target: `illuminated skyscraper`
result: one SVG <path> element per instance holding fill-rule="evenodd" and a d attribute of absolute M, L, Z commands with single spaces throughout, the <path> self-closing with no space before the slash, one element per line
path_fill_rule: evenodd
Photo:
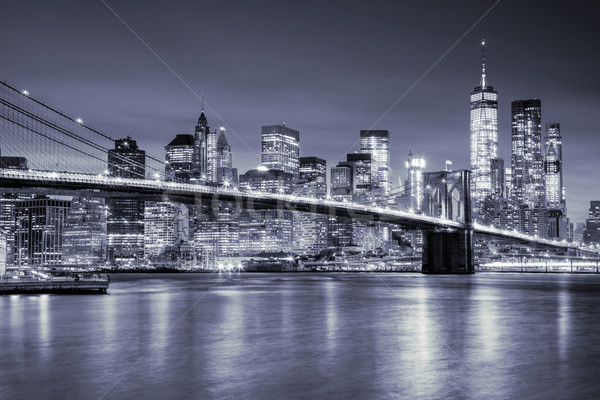
<path fill-rule="evenodd" d="M 145 203 L 144 216 L 144 255 L 147 257 L 157 256 L 164 252 L 167 247 L 173 245 L 175 241 L 175 225 L 176 205 L 168 202 L 160 202 L 148 201 Z"/>
<path fill-rule="evenodd" d="M 336 200 L 351 200 L 353 195 L 354 189 L 353 179 L 354 181 L 355 168 L 353 165 L 349 165 L 345 163 L 340 163 L 337 167 L 332 167 L 330 171 L 330 196 Z"/>
<path fill-rule="evenodd" d="M 108 211 L 107 216 L 107 249 L 109 260 L 120 263 L 130 263 L 142 257 L 144 244 L 144 201 L 130 197 L 123 198 L 109 198 L 106 202 Z M 108 167 L 109 175 L 124 178 L 145 178 L 145 151 L 138 149 L 135 139 L 127 138 L 115 141 L 115 150 L 108 150 Z"/>
<path fill-rule="evenodd" d="M 217 182 L 217 142 L 216 131 L 211 131 L 202 107 L 202 111 L 195 129 L 194 142 L 193 165 L 195 176 L 195 180 L 201 183 L 213 182 Z"/>
<path fill-rule="evenodd" d="M 512 157 L 511 170 L 513 183 L 512 188 L 513 204 L 518 207 L 525 204 L 532 209 L 536 207 L 546 207 L 545 196 L 543 161 L 541 142 L 541 101 L 537 99 L 512 101 L 511 107 L 512 115 Z"/>
<path fill-rule="evenodd" d="M 241 211 L 239 219 L 240 228 L 239 233 L 239 249 L 240 255 L 251 255 L 263 252 L 292 252 L 293 218 L 291 210 L 281 209 L 253 209 L 249 204 L 249 208 Z M 240 176 L 240 190 L 244 190 L 290 194 L 293 186 L 293 174 L 278 170 L 269 170 L 264 168 L 248 171 Z"/>
<path fill-rule="evenodd" d="M 272 170 L 280 170 L 292 174 L 294 179 L 297 180 L 299 176 L 299 154 L 300 150 L 299 139 L 299 131 L 289 128 L 284 125 L 274 125 L 262 126 L 261 139 L 261 155 L 262 165 Z"/>
<path fill-rule="evenodd" d="M 362 201 L 357 197 L 365 195 L 370 195 L 375 189 L 379 187 L 379 177 L 377 163 L 370 153 L 352 153 L 347 155 L 347 161 L 344 163 L 340 163 L 337 165 L 354 165 L 354 172 L 353 181 L 354 187 L 354 201 Z"/>
<path fill-rule="evenodd" d="M 410 201 L 410 208 L 415 211 L 422 211 L 422 206 L 424 185 L 423 176 L 424 169 L 426 164 L 424 159 L 413 155 L 410 151 L 407 159 L 406 166 L 408 170 L 408 174 L 406 186 L 406 191 Z"/>
<path fill-rule="evenodd" d="M 546 123 L 545 152 L 544 168 L 545 178 L 545 189 L 547 205 L 549 209 L 561 210 L 566 214 L 566 207 L 565 192 L 563 184 L 562 157 L 562 140 L 560 132 L 560 123 Z"/>
<path fill-rule="evenodd" d="M 217 178 L 217 184 L 229 187 L 238 187 L 238 178 L 237 169 L 232 167 L 232 153 L 231 148 L 225 136 L 225 128 L 221 127 L 219 136 L 217 141 L 216 156 Z"/>
<path fill-rule="evenodd" d="M 194 143 L 194 136 L 187 134 L 178 134 L 165 148 L 165 174 L 167 180 L 173 180 L 183 182 L 190 182 L 194 175 L 193 167 Z"/>
<path fill-rule="evenodd" d="M 373 162 L 376 163 L 376 169 L 378 177 L 378 186 L 384 188 L 384 192 L 387 196 L 391 190 L 390 163 L 389 136 L 389 131 L 385 130 L 360 130 L 360 152 L 371 154 Z"/>
<path fill-rule="evenodd" d="M 88 266 L 96 266 L 106 260 L 106 223 L 107 211 L 104 198 L 76 196 L 72 198 L 71 206 L 65 221 L 63 232 L 62 263 L 66 264 Z"/>
<path fill-rule="evenodd" d="M 355 181 L 356 167 L 353 163 L 341 162 L 336 166 L 330 169 L 330 194 L 331 198 L 337 201 L 352 201 L 355 190 Z M 329 216 L 328 239 L 328 246 L 332 248 L 339 248 L 350 245 L 352 241 L 352 221 L 350 218 L 338 216 Z"/>
<path fill-rule="evenodd" d="M 62 252 L 63 228 L 70 206 L 70 201 L 49 198 L 45 196 L 40 196 L 33 199 L 19 201 L 15 206 L 16 222 L 16 255 L 21 263 L 34 267 L 41 266 L 58 265 L 62 264 Z"/>
<path fill-rule="evenodd" d="M 505 183 L 505 176 L 504 159 L 500 158 L 495 158 L 491 160 L 491 187 L 492 195 L 494 195 L 494 198 L 499 200 L 503 198 L 505 190 L 504 191 Z"/>
<path fill-rule="evenodd" d="M 328 216 L 307 212 L 293 211 L 293 249 L 295 254 L 309 254 L 314 255 L 327 248 Z M 294 184 L 293 193 L 296 195 L 317 198 L 325 198 L 327 194 L 326 173 L 326 161 L 318 157 L 300 157 L 299 180 Z"/>
<path fill-rule="evenodd" d="M 498 130 L 497 111 L 498 107 L 497 92 L 487 84 L 484 46 L 486 41 L 482 41 L 482 71 L 480 85 L 476 87 L 470 96 L 470 161 L 472 173 L 472 190 L 473 208 L 476 213 L 485 198 L 492 193 L 491 170 L 491 160 L 498 157 Z"/>
<path fill-rule="evenodd" d="M 583 239 L 584 243 L 591 244 L 600 244 L 600 201 L 591 201 L 590 203 L 589 214 L 586 220 L 585 227 L 583 233 Z"/>

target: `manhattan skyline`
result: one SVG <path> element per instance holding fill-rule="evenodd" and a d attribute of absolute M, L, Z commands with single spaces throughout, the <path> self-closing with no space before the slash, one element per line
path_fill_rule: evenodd
<path fill-rule="evenodd" d="M 3 35 L 13 38 L 3 44 L 2 78 L 33 95 L 117 139 L 130 134 L 149 155 L 163 156 L 163 147 L 178 134 L 192 134 L 201 109 L 201 93 L 205 95 L 207 117 L 212 128 L 225 124 L 235 166 L 242 173 L 260 164 L 260 126 L 284 123 L 300 131 L 300 155 L 326 158 L 330 167 L 345 159 L 345 153 L 359 151 L 359 130 L 389 129 L 393 188 L 406 178 L 405 162 L 410 151 L 425 156 L 428 171 L 442 170 L 446 160 L 452 160 L 454 168 L 469 168 L 469 94 L 479 83 L 481 71 L 481 39 L 486 38 L 486 70 L 488 82 L 498 93 L 499 156 L 510 161 L 510 100 L 537 98 L 542 100 L 542 124 L 560 122 L 563 141 L 564 173 L 568 214 L 572 222 L 584 222 L 590 202 L 600 197 L 594 173 L 600 166 L 596 154 L 599 143 L 594 112 L 600 106 L 599 85 L 593 75 L 600 63 L 593 41 L 599 30 L 592 22 L 592 2 L 571 2 L 568 9 L 556 2 L 531 2 L 523 6 L 516 1 L 443 3 L 437 2 L 406 6 L 377 1 L 361 7 L 332 2 L 317 7 L 317 3 L 287 4 L 268 2 L 228 5 L 171 5 L 165 2 L 115 4 L 107 1 L 82 4 L 66 1 L 54 6 L 35 1 L 26 5 L 8 4 L 1 18 Z"/>

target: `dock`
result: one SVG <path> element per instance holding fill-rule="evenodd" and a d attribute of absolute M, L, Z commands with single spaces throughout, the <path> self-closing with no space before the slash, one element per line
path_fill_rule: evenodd
<path fill-rule="evenodd" d="M 0 295 L 7 294 L 106 294 L 109 287 L 110 281 L 110 277 L 105 274 L 75 274 L 71 276 L 62 277 L 34 278 L 30 277 L 17 279 L 10 277 L 4 277 L 0 278 Z"/>

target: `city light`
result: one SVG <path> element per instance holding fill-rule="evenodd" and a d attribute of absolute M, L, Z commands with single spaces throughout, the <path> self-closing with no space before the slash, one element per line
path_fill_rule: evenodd
<path fill-rule="evenodd" d="M 83 119 L 81 118 L 77 118 L 76 121 L 78 124 L 83 124 Z"/>
<path fill-rule="evenodd" d="M 27 90 L 23 90 L 22 93 L 23 95 L 28 96 L 29 96 L 29 91 Z"/>

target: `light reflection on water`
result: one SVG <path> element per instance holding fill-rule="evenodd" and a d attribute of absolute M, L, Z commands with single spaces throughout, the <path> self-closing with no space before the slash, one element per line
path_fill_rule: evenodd
<path fill-rule="evenodd" d="M 575 275 L 479 274 L 472 276 L 426 276 L 414 274 L 208 274 L 144 275 L 114 275 L 108 296 L 42 295 L 38 296 L 0 296 L 0 398 L 5 399 L 45 398 L 50 399 L 79 398 L 175 398 L 230 399 L 311 398 L 474 398 L 597 398 L 596 373 L 600 367 L 600 345 L 597 340 L 600 329 L 600 277 Z"/>

